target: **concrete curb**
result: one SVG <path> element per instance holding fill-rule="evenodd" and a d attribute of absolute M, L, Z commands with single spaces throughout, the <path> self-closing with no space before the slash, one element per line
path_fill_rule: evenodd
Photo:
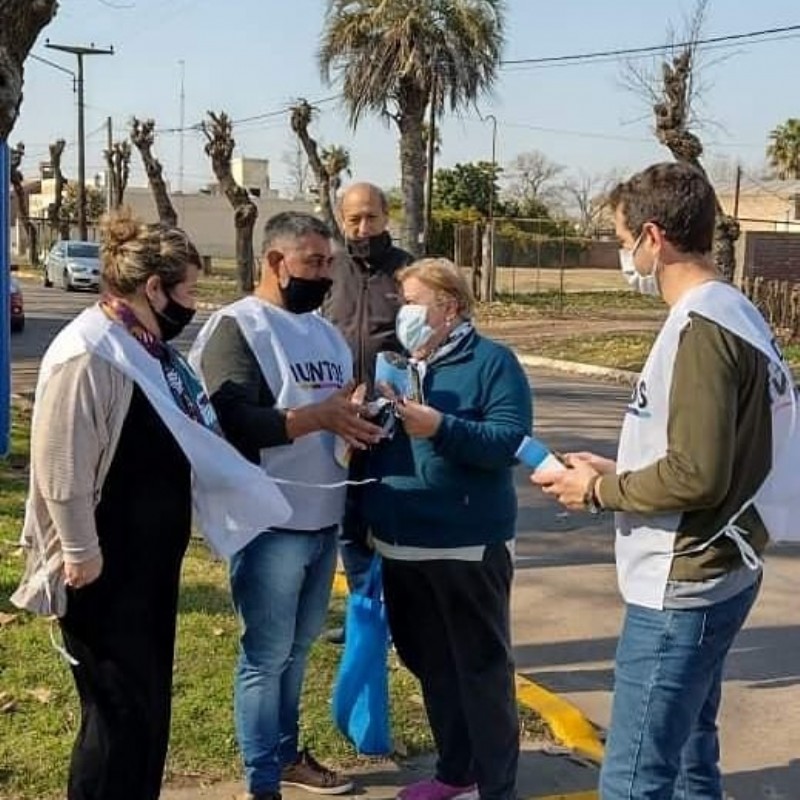
<path fill-rule="evenodd" d="M 578 375 L 608 379 L 622 384 L 633 385 L 640 374 L 637 372 L 608 367 L 537 356 L 523 351 L 513 350 L 518 360 L 522 366 L 532 368 L 540 368 L 566 372 Z"/>

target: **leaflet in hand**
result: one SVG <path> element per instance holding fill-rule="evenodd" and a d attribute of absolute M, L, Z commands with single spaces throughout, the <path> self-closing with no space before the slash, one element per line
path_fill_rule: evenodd
<path fill-rule="evenodd" d="M 388 351 L 381 351 L 376 355 L 375 370 L 375 384 L 386 383 L 398 398 L 404 398 L 408 396 L 410 391 L 407 358 L 403 355 Z"/>
<path fill-rule="evenodd" d="M 565 464 L 545 445 L 539 440 L 533 437 L 525 436 L 515 454 L 517 459 L 527 466 L 535 470 L 562 470 L 566 469 Z"/>

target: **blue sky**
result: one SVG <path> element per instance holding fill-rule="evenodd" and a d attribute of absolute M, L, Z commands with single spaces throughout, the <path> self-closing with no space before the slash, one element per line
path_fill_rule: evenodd
<path fill-rule="evenodd" d="M 87 176 L 102 169 L 106 117 L 113 117 L 116 138 L 125 135 L 130 116 L 154 117 L 161 128 L 179 127 L 181 59 L 184 63 L 186 125 L 200 121 L 207 109 L 225 110 L 235 119 L 284 109 L 293 98 L 323 99 L 338 93 L 321 82 L 315 60 L 326 1 L 317 0 L 61 0 L 58 16 L 43 32 L 32 52 L 75 70 L 75 57 L 45 49 L 45 42 L 115 47 L 116 55 L 86 58 Z M 498 121 L 497 158 L 502 165 L 522 151 L 538 149 L 570 171 L 599 175 L 614 170 L 629 172 L 668 155 L 653 139 L 647 104 L 623 86 L 619 61 L 557 68 L 502 68 L 493 94 L 478 103 L 481 114 L 494 114 Z M 762 163 L 769 131 L 790 116 L 800 116 L 800 36 L 705 53 L 705 92 L 699 112 L 710 123 L 703 131 L 709 158 L 730 157 L 756 167 Z M 562 0 L 555 2 L 508 0 L 506 58 L 513 59 L 662 44 L 671 25 L 679 31 L 692 2 L 628 0 Z M 70 144 L 65 157 L 66 177 L 75 177 L 77 112 L 70 76 L 28 59 L 22 111 L 10 140 L 26 142 L 25 174 L 32 176 L 50 141 L 63 136 Z M 396 131 L 370 119 L 353 132 L 337 102 L 326 102 L 312 132 L 322 143 L 346 145 L 352 153 L 353 176 L 389 187 L 399 183 Z M 711 0 L 703 35 L 709 37 L 800 23 L 798 0 Z M 295 145 L 284 114 L 236 127 L 237 154 L 270 158 L 273 187 L 283 189 L 288 184 L 282 156 Z M 491 123 L 481 121 L 474 109 L 444 120 L 440 166 L 491 157 Z M 190 131 L 184 135 L 184 185 L 187 191 L 212 179 L 201 135 Z M 180 135 L 163 133 L 155 147 L 174 188 L 178 184 Z M 132 183 L 144 183 L 144 174 L 135 153 Z"/>

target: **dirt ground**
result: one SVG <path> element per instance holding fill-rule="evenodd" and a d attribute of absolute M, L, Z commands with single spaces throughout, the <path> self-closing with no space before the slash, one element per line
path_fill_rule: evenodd
<path fill-rule="evenodd" d="M 493 315 L 490 309 L 481 309 L 476 318 L 477 326 L 482 333 L 525 353 L 536 354 L 537 346 L 543 341 L 581 335 L 651 332 L 659 328 L 663 319 L 663 314 L 642 312 L 638 314 L 629 311 L 625 315 L 581 316 L 546 316 L 534 310 L 517 307 L 512 314 Z"/>

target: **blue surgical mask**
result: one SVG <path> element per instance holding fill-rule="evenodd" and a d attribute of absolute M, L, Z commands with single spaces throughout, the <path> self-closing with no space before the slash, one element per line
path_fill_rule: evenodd
<path fill-rule="evenodd" d="M 623 276 L 631 288 L 645 295 L 660 296 L 660 290 L 657 276 L 658 262 L 654 262 L 651 272 L 643 276 L 636 268 L 634 259 L 636 251 L 642 240 L 643 234 L 639 235 L 631 249 L 620 248 L 619 253 L 620 266 Z"/>
<path fill-rule="evenodd" d="M 434 333 L 433 329 L 427 322 L 428 309 L 425 305 L 405 304 L 399 309 L 396 320 L 396 332 L 399 342 L 409 353 L 413 353 L 421 349 L 428 341 Z"/>

